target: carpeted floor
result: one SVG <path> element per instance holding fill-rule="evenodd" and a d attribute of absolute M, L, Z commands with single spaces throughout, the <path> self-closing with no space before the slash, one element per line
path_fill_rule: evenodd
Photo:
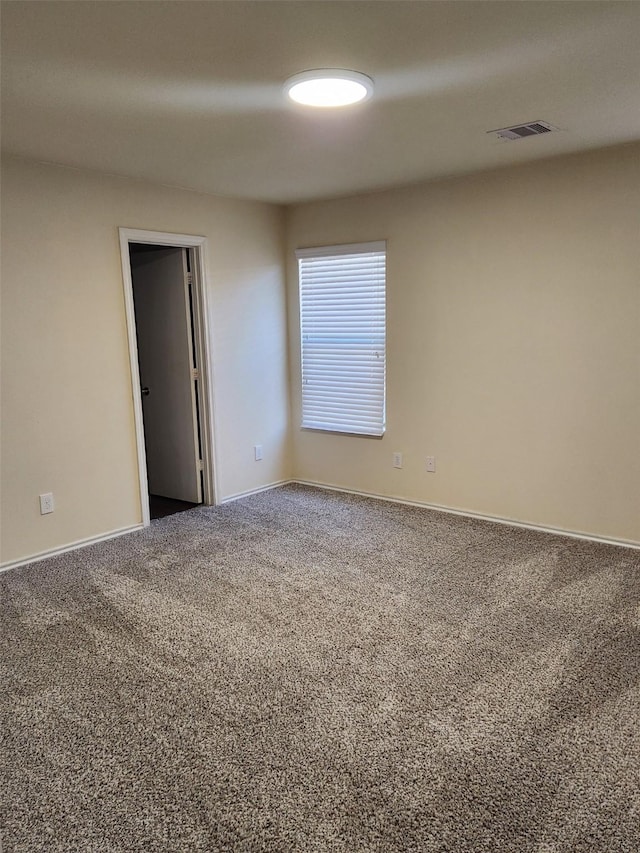
<path fill-rule="evenodd" d="M 557 537 L 388 503 L 298 487 L 284 487 L 214 509 L 203 507 L 154 522 L 150 529 L 1 575 L 5 712 L 2 781 L 3 853 L 200 851 L 360 853 L 364 851 L 437 851 L 441 853 L 637 853 L 640 847 L 640 552 Z"/>

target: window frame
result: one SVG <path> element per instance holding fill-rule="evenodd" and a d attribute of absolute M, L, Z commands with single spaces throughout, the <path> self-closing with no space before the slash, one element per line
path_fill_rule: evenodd
<path fill-rule="evenodd" d="M 294 251 L 298 267 L 299 327 L 300 337 L 300 382 L 301 394 L 300 429 L 307 431 L 380 439 L 384 436 L 386 428 L 386 348 L 387 327 L 386 316 L 387 288 L 387 240 L 378 240 L 365 242 L 301 248 Z M 351 424 L 322 424 L 319 417 L 314 420 L 309 414 L 305 415 L 305 352 L 308 348 L 308 338 L 305 342 L 305 314 L 311 304 L 305 298 L 303 291 L 303 265 L 305 260 L 337 259 L 343 256 L 372 255 L 382 255 L 381 289 L 379 279 L 373 285 L 382 294 L 382 307 L 380 311 L 380 293 L 362 297 L 364 307 L 369 302 L 373 326 L 382 324 L 382 346 L 377 345 L 376 359 L 381 358 L 378 352 L 382 351 L 382 381 L 369 378 L 373 383 L 374 404 L 380 408 L 375 417 L 369 418 L 369 427 L 365 424 L 366 419 L 356 413 Z M 354 387 L 356 400 L 366 387 L 366 383 L 359 379 Z M 371 354 L 369 364 L 372 369 L 375 363 Z M 327 417 L 328 422 L 332 420 L 330 411 Z M 373 353 L 375 341 L 370 342 Z M 334 415 L 339 410 L 334 407 Z M 353 309 L 350 305 L 350 314 Z"/>

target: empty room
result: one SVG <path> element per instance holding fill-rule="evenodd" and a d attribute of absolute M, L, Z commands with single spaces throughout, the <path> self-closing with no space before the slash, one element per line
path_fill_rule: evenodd
<path fill-rule="evenodd" d="M 2 322 L 0 582 L 2 704 L 0 850 L 10 853 L 638 853 L 640 839 L 640 2 L 547 0 L 201 0 L 2 0 Z"/>

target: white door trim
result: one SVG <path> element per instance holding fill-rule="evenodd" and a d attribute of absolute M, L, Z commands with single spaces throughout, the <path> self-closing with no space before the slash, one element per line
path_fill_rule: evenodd
<path fill-rule="evenodd" d="M 208 268 L 208 245 L 206 237 L 126 228 L 119 227 L 119 234 L 132 389 L 138 465 L 142 524 L 147 527 L 150 523 L 147 471 L 136 331 L 132 281 L 129 248 L 130 243 L 139 243 L 178 247 L 192 250 L 193 266 L 194 322 L 195 346 L 198 360 L 201 449 L 203 465 L 203 500 L 206 505 L 215 505 L 219 494 L 215 448 L 216 423 L 213 366 L 210 355 L 210 331 L 207 299 L 206 272 Z"/>

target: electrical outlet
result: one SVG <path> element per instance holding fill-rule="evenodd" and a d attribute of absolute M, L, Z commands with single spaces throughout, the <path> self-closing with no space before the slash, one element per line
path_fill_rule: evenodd
<path fill-rule="evenodd" d="M 393 452 L 393 467 L 399 469 L 403 468 L 403 456 L 402 452 Z"/>
<path fill-rule="evenodd" d="M 40 514 L 42 515 L 52 513 L 54 510 L 54 501 L 52 493 L 47 493 L 39 495 L 40 507 Z"/>
<path fill-rule="evenodd" d="M 436 460 L 435 456 L 428 456 L 426 460 L 426 468 L 427 472 L 434 473 L 436 472 Z"/>
<path fill-rule="evenodd" d="M 262 445 L 255 445 L 254 448 L 254 453 L 255 461 L 259 461 L 263 459 L 263 450 Z"/>

